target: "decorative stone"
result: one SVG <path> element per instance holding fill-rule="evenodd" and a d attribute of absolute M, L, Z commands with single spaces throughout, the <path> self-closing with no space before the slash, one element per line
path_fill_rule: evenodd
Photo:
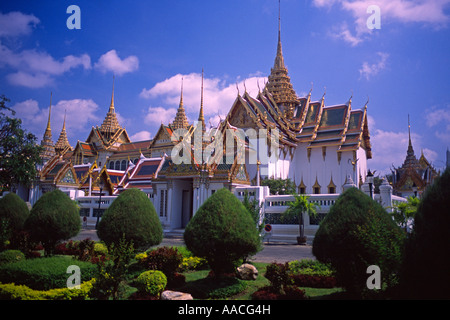
<path fill-rule="evenodd" d="M 238 277 L 243 280 L 256 280 L 258 276 L 258 271 L 256 267 L 250 264 L 248 264 L 246 263 L 237 268 Z"/>
<path fill-rule="evenodd" d="M 191 294 L 176 291 L 166 290 L 164 291 L 163 291 L 160 297 L 161 300 L 193 300 L 193 298 Z"/>

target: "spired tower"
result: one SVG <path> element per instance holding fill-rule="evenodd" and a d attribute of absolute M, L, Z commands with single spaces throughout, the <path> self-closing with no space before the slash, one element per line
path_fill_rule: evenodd
<path fill-rule="evenodd" d="M 55 147 L 52 140 L 51 126 L 50 121 L 51 115 L 52 93 L 51 94 L 49 112 L 48 121 L 46 129 L 43 138 L 43 140 L 41 140 L 41 145 L 43 148 L 42 152 L 41 152 L 40 156 L 43 162 L 44 163 L 51 159 L 56 154 L 55 151 Z"/>
<path fill-rule="evenodd" d="M 116 130 L 122 129 L 119 123 L 115 112 L 114 103 L 114 78 L 113 80 L 113 85 L 111 101 L 109 109 L 105 118 L 100 128 L 100 131 L 104 137 L 108 140 L 118 131 Z"/>
<path fill-rule="evenodd" d="M 268 78 L 268 83 L 266 84 L 266 88 L 272 95 L 276 103 L 285 111 L 288 118 L 292 118 L 294 113 L 295 107 L 301 102 L 293 88 L 288 75 L 288 71 L 284 63 L 284 58 L 282 53 L 281 34 L 280 3 L 279 5 L 278 30 L 278 40 L 277 51 L 274 65 Z"/>
<path fill-rule="evenodd" d="M 176 116 L 172 124 L 172 127 L 174 130 L 179 129 L 187 129 L 189 125 L 183 104 L 183 78 L 182 80 L 180 101 Z"/>
<path fill-rule="evenodd" d="M 65 127 L 66 119 L 66 113 L 64 116 L 64 120 L 62 130 L 58 139 L 55 145 L 55 151 L 57 154 L 61 154 L 67 148 L 72 149 L 68 141 L 67 135 Z"/>

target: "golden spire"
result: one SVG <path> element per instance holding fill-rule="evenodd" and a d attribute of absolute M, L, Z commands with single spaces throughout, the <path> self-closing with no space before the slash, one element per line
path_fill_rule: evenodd
<path fill-rule="evenodd" d="M 412 148 L 411 136 L 411 132 L 410 127 L 411 129 L 410 122 L 410 117 L 408 113 L 408 129 L 409 141 L 407 153 L 413 155 L 414 153 L 413 146 Z"/>
<path fill-rule="evenodd" d="M 184 78 L 182 76 L 181 87 L 180 101 L 179 106 L 181 108 L 183 108 L 183 82 Z"/>
<path fill-rule="evenodd" d="M 199 115 L 198 121 L 201 122 L 202 126 L 202 130 L 204 131 L 206 130 L 205 123 L 203 108 L 203 81 L 204 73 L 202 68 L 202 74 L 201 91 L 201 103 Z"/>
<path fill-rule="evenodd" d="M 288 118 L 292 118 L 295 108 L 299 103 L 299 99 L 293 88 L 288 75 L 288 71 L 285 66 L 282 52 L 281 39 L 281 6 L 279 1 L 278 30 L 278 38 L 277 51 L 274 65 L 268 78 L 268 81 L 265 87 L 273 97 L 276 103 L 281 107 L 283 111 L 286 111 Z"/>
<path fill-rule="evenodd" d="M 283 54 L 282 55 L 281 35 L 281 9 L 280 0 L 279 1 L 279 6 L 278 25 L 278 37 L 277 52 L 274 65 L 274 69 L 278 69 L 285 68 Z"/>
<path fill-rule="evenodd" d="M 113 81 L 112 92 L 111 101 L 110 105 L 109 112 L 115 112 L 114 105 L 114 87 L 115 77 L 113 74 Z"/>
<path fill-rule="evenodd" d="M 52 91 L 51 94 L 50 101 L 49 112 L 48 121 L 46 131 L 47 129 L 50 133 L 51 131 L 51 127 L 50 123 L 51 113 L 52 97 Z"/>

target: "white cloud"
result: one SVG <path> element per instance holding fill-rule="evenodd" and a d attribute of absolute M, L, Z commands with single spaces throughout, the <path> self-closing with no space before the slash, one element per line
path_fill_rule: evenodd
<path fill-rule="evenodd" d="M 67 113 L 66 118 L 66 129 L 68 136 L 75 136 L 80 132 L 88 129 L 91 123 L 98 123 L 101 119 L 94 114 L 100 108 L 92 99 L 74 99 L 72 100 L 60 100 L 56 105 L 52 105 L 51 114 L 51 124 L 53 139 L 55 142 L 62 128 L 65 113 Z M 22 119 L 25 128 L 36 135 L 40 141 L 41 140 L 48 121 L 49 107 L 44 108 L 40 108 L 37 101 L 30 99 L 16 104 L 11 108 L 16 111 L 16 117 Z"/>
<path fill-rule="evenodd" d="M 0 12 L 0 37 L 13 37 L 30 34 L 32 30 L 40 21 L 38 18 L 33 15 L 24 14 L 20 12 L 11 12 L 4 14 Z"/>
<path fill-rule="evenodd" d="M 102 55 L 99 59 L 95 66 L 97 68 L 101 71 L 104 72 L 112 71 L 113 73 L 118 75 L 122 75 L 126 73 L 132 72 L 137 70 L 139 66 L 139 59 L 135 56 L 130 56 L 122 60 L 117 54 L 116 50 L 113 49 Z"/>
<path fill-rule="evenodd" d="M 162 107 L 149 107 L 145 116 L 144 121 L 146 124 L 159 126 L 160 124 L 164 124 L 166 125 L 172 122 L 176 114 L 177 109 L 173 108 L 166 109 Z"/>
<path fill-rule="evenodd" d="M 439 109 L 435 108 L 427 109 L 426 112 L 426 125 L 430 128 L 435 128 L 435 134 L 438 139 L 445 143 L 450 143 L 450 105 L 445 108 Z"/>
<path fill-rule="evenodd" d="M 348 43 L 353 47 L 357 45 L 361 42 L 363 41 L 362 38 L 352 34 L 348 27 L 347 23 L 343 23 L 342 25 L 338 27 L 334 27 L 329 33 L 329 34 L 332 38 L 339 39 L 343 40 Z"/>
<path fill-rule="evenodd" d="M 437 125 L 442 122 L 444 122 L 448 124 L 450 123 L 450 106 L 449 106 L 445 109 L 439 109 L 433 108 L 426 111 L 426 123 L 428 127 L 433 127 Z"/>
<path fill-rule="evenodd" d="M 91 61 L 89 55 L 85 54 L 78 56 L 69 55 L 58 61 L 46 52 L 38 51 L 34 49 L 28 50 L 24 50 L 20 52 L 14 52 L 0 43 L 0 67 L 7 67 L 16 71 L 5 76 L 11 84 L 33 88 L 43 87 L 52 83 L 54 77 L 62 74 L 74 68 L 81 67 L 87 69 L 91 69 Z"/>
<path fill-rule="evenodd" d="M 200 73 L 193 73 L 185 75 L 178 74 L 170 78 L 158 83 L 151 88 L 142 90 L 140 96 L 147 99 L 161 99 L 166 104 L 171 105 L 173 117 L 168 120 L 172 122 L 179 104 L 180 99 L 181 85 L 183 81 L 183 103 L 186 113 L 190 113 L 197 119 L 200 106 L 201 94 L 201 85 L 202 77 Z M 218 114 L 222 115 L 222 119 L 227 114 L 237 96 L 238 88 L 241 96 L 246 89 L 251 96 L 255 96 L 258 92 L 258 82 L 261 89 L 263 88 L 266 78 L 262 77 L 254 76 L 238 82 L 239 83 L 228 84 L 225 80 L 218 78 L 204 78 L 203 82 L 204 90 L 204 96 L 203 101 L 205 117 L 212 117 L 210 122 L 214 125 Z M 166 118 L 167 113 L 163 115 L 154 115 L 160 118 Z M 155 108 L 150 108 L 151 115 Z M 169 121 L 163 121 L 166 125 Z"/>
<path fill-rule="evenodd" d="M 148 131 L 142 130 L 144 131 L 140 131 L 130 137 L 131 141 L 139 141 L 150 140 L 151 138 L 151 133 Z"/>
<path fill-rule="evenodd" d="M 40 73 L 36 74 L 32 74 L 20 71 L 19 72 L 8 74 L 6 77 L 10 84 L 32 88 L 39 88 L 47 86 L 53 83 L 53 79 L 48 74 Z"/>
<path fill-rule="evenodd" d="M 364 62 L 360 70 L 359 68 L 360 76 L 360 77 L 364 77 L 367 81 L 368 80 L 373 76 L 377 75 L 378 73 L 386 68 L 386 62 L 390 54 L 382 52 L 376 52 L 379 57 L 379 61 L 370 65 L 368 62 Z"/>
<path fill-rule="evenodd" d="M 404 23 L 419 23 L 438 28 L 446 27 L 450 21 L 450 17 L 446 12 L 450 4 L 450 0 L 434 0 L 432 1 L 426 0 L 335 0 L 313 0 L 313 5 L 320 8 L 325 8 L 329 10 L 335 5 L 339 5 L 340 8 L 349 12 L 354 20 L 355 29 L 353 33 L 346 25 L 330 32 L 334 37 L 341 39 L 355 46 L 363 41 L 372 31 L 367 26 L 367 20 L 372 14 L 367 12 L 367 8 L 372 5 L 377 5 L 380 9 L 381 29 L 385 23 L 397 22 Z"/>

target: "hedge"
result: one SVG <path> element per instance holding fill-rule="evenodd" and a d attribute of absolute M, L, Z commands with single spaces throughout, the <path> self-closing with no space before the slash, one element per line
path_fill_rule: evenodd
<path fill-rule="evenodd" d="M 6 284 L 0 283 L 0 299 L 3 300 L 85 300 L 89 299 L 89 295 L 93 285 L 96 279 L 92 279 L 82 283 L 81 282 L 80 289 L 72 289 L 66 288 L 52 289 L 44 291 L 35 290 L 28 287 L 24 285 L 17 285 L 13 283 L 8 283 Z"/>
<path fill-rule="evenodd" d="M 56 257 L 29 259 L 7 264 L 0 266 L 0 282 L 5 283 L 15 283 L 21 285 L 25 285 L 35 290 L 47 290 L 66 287 L 68 277 L 71 275 L 67 272 L 67 268 L 71 265 L 76 265 L 80 267 L 81 273 L 81 281 L 87 281 L 95 277 L 97 269 L 96 265 L 86 262 L 80 261 L 66 256 Z"/>

